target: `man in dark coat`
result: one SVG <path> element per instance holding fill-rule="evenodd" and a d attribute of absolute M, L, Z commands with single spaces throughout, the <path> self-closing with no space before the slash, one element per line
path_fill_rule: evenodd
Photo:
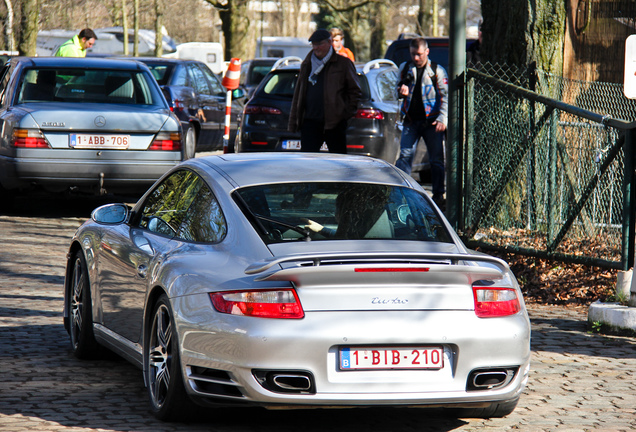
<path fill-rule="evenodd" d="M 288 128 L 292 132 L 301 131 L 301 151 L 318 152 L 324 142 L 332 153 L 347 153 L 346 138 L 347 121 L 355 115 L 361 95 L 361 89 L 358 82 L 354 64 L 348 58 L 336 54 L 332 47 L 331 33 L 321 28 L 314 32 L 309 39 L 312 44 L 312 50 L 302 62 L 293 98 Z"/>

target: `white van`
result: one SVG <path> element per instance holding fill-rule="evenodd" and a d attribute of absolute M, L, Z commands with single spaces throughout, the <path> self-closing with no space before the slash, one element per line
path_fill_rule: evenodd
<path fill-rule="evenodd" d="M 303 60 L 312 48 L 307 38 L 281 37 L 266 36 L 262 38 L 258 38 L 255 57 L 277 57 L 279 58 L 291 56 L 299 57 Z"/>
<path fill-rule="evenodd" d="M 221 43 L 209 42 L 188 42 L 177 45 L 175 53 L 173 53 L 162 55 L 166 58 L 173 58 L 202 61 L 216 74 L 222 74 L 226 69 L 223 50 Z"/>

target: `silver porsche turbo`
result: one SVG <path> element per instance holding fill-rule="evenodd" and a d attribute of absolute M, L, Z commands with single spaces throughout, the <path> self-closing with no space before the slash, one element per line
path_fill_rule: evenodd
<path fill-rule="evenodd" d="M 425 191 L 407 175 L 386 162 L 368 157 L 325 154 L 243 153 L 191 159 L 167 171 L 132 208 L 122 203 L 99 207 L 74 235 L 69 249 L 64 294 L 64 321 L 74 353 L 79 358 L 96 358 L 105 346 L 141 368 L 154 416 L 164 420 L 176 420 L 193 406 L 256 405 L 268 408 L 400 406 L 449 408 L 449 414 L 466 417 L 501 417 L 513 412 L 528 380 L 530 352 L 530 324 L 518 283 L 505 261 L 467 249 Z"/>

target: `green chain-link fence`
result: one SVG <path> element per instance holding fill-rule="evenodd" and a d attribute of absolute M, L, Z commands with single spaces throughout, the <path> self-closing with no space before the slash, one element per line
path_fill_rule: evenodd
<path fill-rule="evenodd" d="M 463 194 L 459 222 L 460 232 L 469 246 L 477 246 L 602 266 L 627 269 L 633 265 L 634 243 L 633 175 L 634 171 L 632 132 L 636 118 L 636 101 L 625 98 L 621 85 L 602 83 L 573 81 L 536 71 L 498 65 L 486 64 L 467 72 L 465 145 L 463 155 Z"/>

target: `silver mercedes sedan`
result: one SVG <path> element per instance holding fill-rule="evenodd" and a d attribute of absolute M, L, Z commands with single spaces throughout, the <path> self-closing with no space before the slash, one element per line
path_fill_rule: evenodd
<path fill-rule="evenodd" d="M 71 190 L 99 194 L 109 192 L 142 194 L 164 173 L 189 155 L 182 143 L 182 131 L 178 120 L 171 111 L 158 85 L 147 67 L 135 61 L 91 58 L 33 57 L 15 57 L 5 64 L 0 75 L 0 121 L 1 127 L 0 152 L 0 195 L 10 196 L 21 190 L 36 187 L 51 191 Z"/>
<path fill-rule="evenodd" d="M 527 382 L 530 356 L 530 326 L 522 295 L 514 275 L 502 260 L 466 249 L 426 192 L 407 175 L 384 161 L 362 156 L 297 153 L 246 153 L 190 159 L 167 172 L 133 207 L 114 203 L 96 209 L 74 235 L 69 249 L 64 294 L 64 322 L 77 358 L 95 358 L 104 346 L 136 364 L 143 372 L 154 416 L 164 420 L 178 419 L 193 406 L 249 404 L 270 408 L 395 406 L 451 408 L 448 412 L 461 417 L 500 417 L 512 413 Z"/>

